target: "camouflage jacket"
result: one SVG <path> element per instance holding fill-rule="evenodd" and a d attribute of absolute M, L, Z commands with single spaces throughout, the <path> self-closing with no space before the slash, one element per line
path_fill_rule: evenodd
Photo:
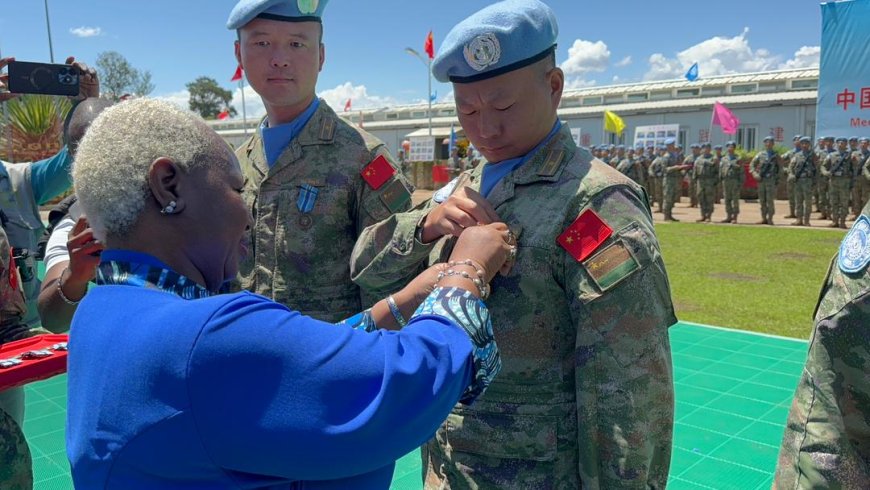
<path fill-rule="evenodd" d="M 250 255 L 240 265 L 240 281 L 243 288 L 270 298 L 304 314 L 328 321 L 337 321 L 351 316 L 392 291 L 362 291 L 351 281 L 348 263 L 355 241 L 364 228 L 388 217 L 395 212 L 408 210 L 411 205 L 411 188 L 381 141 L 339 118 L 324 100 L 300 133 L 283 152 L 272 168 L 267 165 L 259 131 L 236 151 L 245 179 L 245 198 L 252 210 L 255 223 L 252 230 Z M 396 174 L 376 189 L 363 180 L 362 173 L 379 157 L 384 157 Z"/>
<path fill-rule="evenodd" d="M 823 488 L 866 489 L 870 480 L 870 362 L 870 338 L 867 333 L 870 322 L 870 271 L 867 267 L 870 257 L 870 204 L 868 204 L 844 240 L 828 271 L 814 315 L 815 322 L 804 370 L 791 407 L 779 456 L 774 488 L 783 489 Z"/>
<path fill-rule="evenodd" d="M 819 172 L 824 176 L 829 178 L 833 177 L 838 178 L 844 178 L 851 179 L 854 174 L 854 170 L 852 164 L 851 154 L 847 152 L 841 153 L 838 151 L 828 155 L 822 164 Z"/>
<path fill-rule="evenodd" d="M 672 441 L 673 385 L 668 327 L 676 322 L 670 291 L 645 192 L 638 185 L 575 145 L 566 126 L 538 153 L 496 185 L 487 198 L 502 219 L 519 236 L 516 263 L 506 277 L 498 275 L 492 282 L 492 295 L 487 301 L 503 362 L 502 372 L 472 407 L 457 406 L 424 450 L 427 486 L 457 488 L 664 488 L 667 480 Z M 398 214 L 362 233 L 351 260 L 355 281 L 365 288 L 390 289 L 405 283 L 429 264 L 444 260 L 452 240 L 447 237 L 426 246 L 416 239 L 416 226 L 434 205 L 430 200 L 409 213 Z M 579 262 L 556 240 L 580 216 L 593 210 L 614 232 L 588 256 Z M 466 173 L 470 188 L 479 189 L 482 167 Z"/>
<path fill-rule="evenodd" d="M 666 165 L 668 161 L 669 157 L 667 156 L 659 156 L 653 159 L 648 169 L 648 175 L 653 178 L 660 178 L 664 177 Z"/>
<path fill-rule="evenodd" d="M 742 186 L 745 179 L 745 175 L 744 170 L 736 155 L 733 156 L 727 153 L 722 156 L 719 169 L 720 171 L 720 178 L 723 180 L 738 180 Z"/>
<path fill-rule="evenodd" d="M 792 155 L 789 160 L 789 175 L 795 179 L 814 179 L 816 175 L 816 171 L 815 154 L 812 152 L 799 152 L 799 153 Z"/>
<path fill-rule="evenodd" d="M 774 154 L 771 157 L 766 150 L 762 150 L 754 157 L 750 164 L 750 172 L 755 180 L 761 182 L 763 181 L 777 183 L 780 172 L 779 163 L 780 159 L 778 155 Z"/>
<path fill-rule="evenodd" d="M 4 229 L 0 228 L 0 345 L 29 336 L 29 327 L 23 323 L 23 318 L 26 312 L 26 305 L 20 277 L 12 255 L 12 249 Z"/>
<path fill-rule="evenodd" d="M 695 179 L 707 184 L 715 184 L 718 180 L 718 168 L 715 162 L 713 155 L 704 155 L 702 154 L 695 159 L 694 174 Z"/>

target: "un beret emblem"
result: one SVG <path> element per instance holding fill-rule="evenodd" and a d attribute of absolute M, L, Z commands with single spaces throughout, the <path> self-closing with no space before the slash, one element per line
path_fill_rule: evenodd
<path fill-rule="evenodd" d="M 490 66 L 497 64 L 500 59 L 501 51 L 500 43 L 494 33 L 487 33 L 476 37 L 464 47 L 464 55 L 465 59 L 471 68 L 479 72 Z"/>
<path fill-rule="evenodd" d="M 839 266 L 842 271 L 846 273 L 855 273 L 862 272 L 870 260 L 870 220 L 865 216 L 861 216 L 849 232 L 841 244 L 839 252 Z"/>
<path fill-rule="evenodd" d="M 312 14 L 316 12 L 320 0 L 297 0 L 297 6 L 301 14 Z"/>

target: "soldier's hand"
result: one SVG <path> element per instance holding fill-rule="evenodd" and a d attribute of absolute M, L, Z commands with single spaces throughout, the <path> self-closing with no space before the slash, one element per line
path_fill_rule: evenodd
<path fill-rule="evenodd" d="M 466 228 L 473 227 L 479 224 L 486 225 L 499 221 L 500 219 L 491 204 L 479 193 L 467 187 L 459 188 L 441 204 L 429 212 L 423 226 L 422 238 L 424 243 L 429 243 L 447 235 L 460 236 Z"/>
<path fill-rule="evenodd" d="M 8 74 L 0 74 L 0 102 L 3 102 L 9 100 L 18 96 L 20 94 L 14 94 L 7 91 L 8 83 Z M 0 58 L 0 72 L 11 62 L 15 60 L 13 59 L 15 58 L 9 57 L 7 58 Z"/>
<path fill-rule="evenodd" d="M 70 232 L 67 244 L 70 258 L 69 265 L 69 279 L 76 281 L 78 283 L 84 283 L 94 278 L 96 269 L 100 261 L 100 254 L 104 247 L 102 243 L 96 240 L 90 227 L 86 217 L 82 216 L 78 220 Z"/>
<path fill-rule="evenodd" d="M 99 97 L 99 90 L 100 90 L 98 77 L 95 69 L 91 68 L 83 62 L 76 62 L 74 57 L 71 56 L 66 59 L 65 64 L 71 65 L 77 69 L 80 75 L 79 76 L 80 91 L 78 96 L 71 99 L 80 101 L 89 98 L 94 98 Z"/>
<path fill-rule="evenodd" d="M 516 240 L 505 223 L 497 222 L 492 224 L 479 226 L 473 226 L 466 229 L 459 238 L 450 257 L 450 262 L 457 262 L 469 259 L 484 269 L 484 278 L 487 283 L 499 272 L 506 273 L 510 268 L 516 255 Z"/>

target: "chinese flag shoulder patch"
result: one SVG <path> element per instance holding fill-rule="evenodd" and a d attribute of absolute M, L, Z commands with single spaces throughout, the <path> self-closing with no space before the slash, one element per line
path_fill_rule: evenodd
<path fill-rule="evenodd" d="M 383 186 L 396 172 L 392 165 L 387 160 L 383 155 L 380 155 L 362 169 L 361 174 L 363 178 L 372 189 L 376 190 Z"/>
<path fill-rule="evenodd" d="M 612 235 L 613 231 L 594 211 L 586 210 L 569 226 L 562 233 L 557 239 L 558 243 L 572 256 L 580 263 L 594 252 Z"/>

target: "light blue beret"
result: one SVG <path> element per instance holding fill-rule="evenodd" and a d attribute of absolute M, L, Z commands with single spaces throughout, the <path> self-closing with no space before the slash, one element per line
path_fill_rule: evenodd
<path fill-rule="evenodd" d="M 849 138 L 850 143 L 852 141 L 858 141 L 858 137 L 857 136 L 853 136 Z"/>
<path fill-rule="evenodd" d="M 793 137 L 793 141 L 797 141 L 801 140 L 802 136 L 800 135 L 796 135 Z"/>
<path fill-rule="evenodd" d="M 700 149 L 701 147 L 701 145 L 696 143 L 694 143 L 690 145 L 691 150 L 692 149 Z"/>
<path fill-rule="evenodd" d="M 539 0 L 504 0 L 481 10 L 457 24 L 446 36 L 432 64 L 432 74 L 439 82 L 468 83 L 495 77 L 524 67 L 544 59 L 555 51 L 558 27 L 554 12 Z"/>
<path fill-rule="evenodd" d="M 665 146 L 666 145 L 672 145 L 676 143 L 675 139 L 673 138 L 669 138 L 664 141 Z"/>
<path fill-rule="evenodd" d="M 324 10 L 329 0 L 240 0 L 233 9 L 227 21 L 227 28 L 231 30 L 239 29 L 256 18 L 292 22 L 320 22 Z"/>
<path fill-rule="evenodd" d="M 623 145 L 617 145 L 616 148 L 618 150 L 625 150 L 625 146 Z"/>
<path fill-rule="evenodd" d="M 732 146 L 736 147 L 737 145 L 735 141 L 730 141 L 726 142 L 726 147 L 731 146 Z"/>
<path fill-rule="evenodd" d="M 714 148 L 714 150 L 722 150 L 723 148 L 723 146 L 721 145 L 716 145 L 712 148 Z"/>
<path fill-rule="evenodd" d="M 712 146 L 710 142 L 705 142 L 701 144 L 701 148 L 711 148 Z"/>
<path fill-rule="evenodd" d="M 838 143 L 843 142 L 848 142 L 847 138 L 843 137 L 837 137 L 835 141 Z"/>
<path fill-rule="evenodd" d="M 812 142 L 811 138 L 807 136 L 804 136 L 799 139 L 800 143 L 810 143 Z"/>
<path fill-rule="evenodd" d="M 859 137 L 859 142 L 870 142 L 870 138 L 865 137 L 861 137 L 860 139 Z"/>

